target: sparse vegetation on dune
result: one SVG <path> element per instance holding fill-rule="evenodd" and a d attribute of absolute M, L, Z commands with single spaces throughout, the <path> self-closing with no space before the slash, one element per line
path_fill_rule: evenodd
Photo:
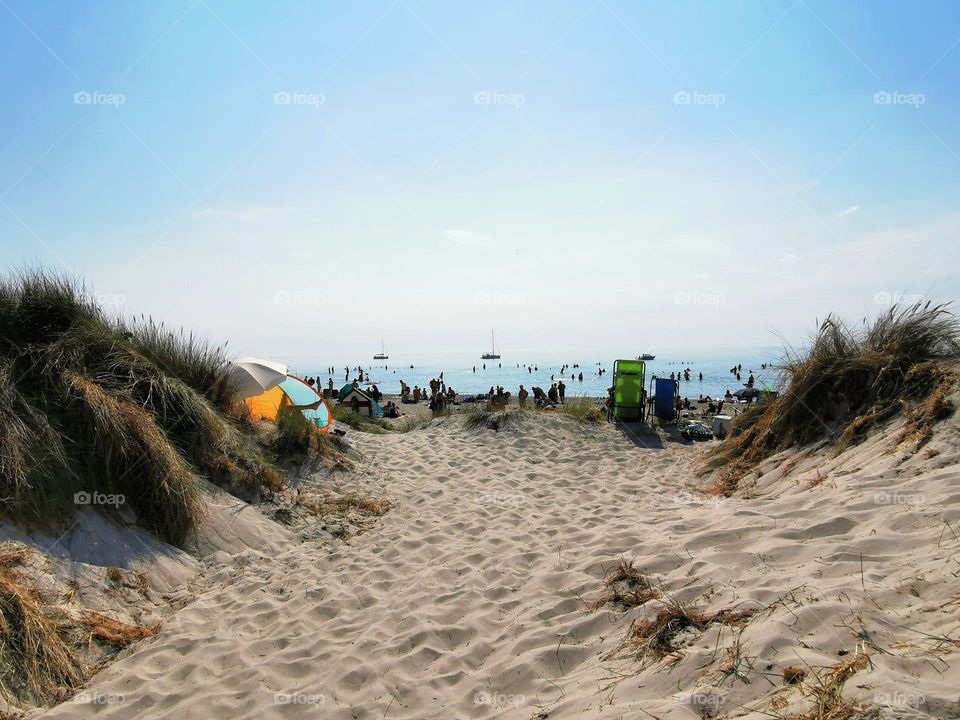
<path fill-rule="evenodd" d="M 154 635 L 159 628 L 124 621 L 90 609 L 77 607 L 55 593 L 42 590 L 22 570 L 34 552 L 22 544 L 6 542 L 0 545 L 0 695 L 9 702 L 46 704 L 60 701 L 81 686 L 89 674 L 96 670 L 101 659 L 141 639 Z"/>
<path fill-rule="evenodd" d="M 376 434 L 381 434 L 392 431 L 394 427 L 390 422 L 382 418 L 368 416 L 351 410 L 349 406 L 341 404 L 336 404 L 332 406 L 332 413 L 333 419 L 358 431 Z"/>
<path fill-rule="evenodd" d="M 128 324 L 106 315 L 83 288 L 66 278 L 31 270 L 0 281 L 0 490 L 5 500 L 3 512 L 20 520 L 48 523 L 70 516 L 76 493 L 121 495 L 136 513 L 139 522 L 173 544 L 182 544 L 203 512 L 199 497 L 201 475 L 250 500 L 264 487 L 275 489 L 282 479 L 242 435 L 238 423 L 225 412 L 233 403 L 225 377 L 224 349 L 214 348 L 191 336 L 169 330 L 149 320 Z"/>
<path fill-rule="evenodd" d="M 659 660 L 680 650 L 685 643 L 680 637 L 687 631 L 699 633 L 716 624 L 739 627 L 759 611 L 756 607 L 739 608 L 726 608 L 711 613 L 688 605 L 673 597 L 667 597 L 662 607 L 653 616 L 633 623 L 621 645 L 611 656 L 625 647 L 633 651 L 641 662 L 649 660 Z"/>
<path fill-rule="evenodd" d="M 592 400 L 585 398 L 574 398 L 567 399 L 565 403 L 554 408 L 564 414 L 589 422 L 598 423 L 605 422 L 607 418 L 605 409 L 596 400 Z"/>
<path fill-rule="evenodd" d="M 804 669 L 793 668 L 797 677 L 791 682 L 784 678 L 787 683 L 800 685 L 813 704 L 813 708 L 804 714 L 791 716 L 786 720 L 853 720 L 858 718 L 862 720 L 874 719 L 878 720 L 881 716 L 877 707 L 846 700 L 843 696 L 843 689 L 846 683 L 855 674 L 871 665 L 869 654 L 858 650 L 854 655 L 827 668 L 816 670 L 811 667 L 809 673 Z M 807 680 L 808 675 L 813 676 Z"/>
<path fill-rule="evenodd" d="M 713 492 L 730 496 L 740 480 L 763 460 L 782 450 L 825 441 L 840 449 L 861 441 L 872 427 L 901 413 L 907 419 L 906 430 L 899 440 L 912 439 L 918 446 L 930 438 L 932 424 L 948 416 L 954 410 L 948 396 L 959 379 L 955 364 L 960 358 L 960 325 L 946 305 L 925 302 L 906 307 L 894 306 L 872 323 L 853 329 L 832 316 L 823 322 L 806 352 L 787 352 L 783 361 L 783 386 L 779 396 L 742 414 L 732 426 L 731 433 L 708 463 L 708 468 L 720 468 Z"/>
<path fill-rule="evenodd" d="M 339 436 L 331 433 L 318 433 L 313 426 L 300 411 L 282 408 L 277 418 L 277 431 L 270 440 L 270 447 L 277 459 L 305 457 L 309 459 L 317 458 L 328 467 L 348 468 L 353 466 L 353 461 L 350 457 L 350 445 Z"/>
<path fill-rule="evenodd" d="M 633 566 L 633 562 L 621 558 L 616 565 L 606 572 L 603 583 L 603 593 L 599 599 L 585 603 L 586 612 L 593 612 L 609 605 L 624 611 L 641 606 L 650 600 L 661 597 L 661 593 L 641 571 Z"/>
<path fill-rule="evenodd" d="M 499 411 L 493 411 L 480 408 L 475 408 L 465 412 L 464 426 L 471 430 L 478 430 L 489 429 L 498 432 L 502 430 L 516 429 L 526 421 L 527 411 L 518 409 L 514 409 Z"/>

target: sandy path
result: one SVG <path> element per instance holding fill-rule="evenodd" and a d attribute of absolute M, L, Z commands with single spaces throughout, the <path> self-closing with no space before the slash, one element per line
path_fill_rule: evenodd
<path fill-rule="evenodd" d="M 696 718 L 689 706 L 703 686 L 719 688 L 726 712 L 777 693 L 785 664 L 828 665 L 856 648 L 858 611 L 871 641 L 888 648 L 897 639 L 922 646 L 922 636 L 898 629 L 911 622 L 929 632 L 952 632 L 950 610 L 919 612 L 950 599 L 950 548 L 937 549 L 943 508 L 879 507 L 873 493 L 890 489 L 897 457 L 881 458 L 876 447 L 865 446 L 839 464 L 813 460 L 805 471 L 837 472 L 837 481 L 810 488 L 809 480 L 784 480 L 782 469 L 766 475 L 767 494 L 752 500 L 705 501 L 685 490 L 700 448 L 638 449 L 609 426 L 584 426 L 568 418 L 540 418 L 522 431 L 470 433 L 453 417 L 404 435 L 355 436 L 371 464 L 368 485 L 397 503 L 372 531 L 343 544 L 329 555 L 312 544 L 298 545 L 271 559 L 249 552 L 213 579 L 215 586 L 170 620 L 157 638 L 144 643 L 95 678 L 89 692 L 115 704 L 64 704 L 44 717 L 331 718 L 530 718 L 547 709 L 550 717 L 640 717 L 639 707 L 662 718 Z M 719 626 L 693 638 L 674 668 L 661 662 L 642 671 L 634 659 L 600 663 L 599 655 L 614 648 L 637 612 L 583 614 L 579 595 L 594 595 L 605 566 L 625 555 L 682 597 L 715 609 L 746 602 L 766 606 L 788 595 L 752 622 L 741 637 L 746 663 L 732 676 L 720 669 L 735 631 Z M 925 656 L 887 652 L 871 672 L 876 682 L 853 692 L 874 700 L 878 689 L 922 692 L 926 705 L 951 702 L 957 672 Z M 956 452 L 934 480 L 955 509 Z M 905 578 L 917 575 L 924 585 L 905 589 Z"/>

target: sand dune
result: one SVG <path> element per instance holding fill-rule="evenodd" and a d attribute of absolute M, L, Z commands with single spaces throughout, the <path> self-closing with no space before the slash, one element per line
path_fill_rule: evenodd
<path fill-rule="evenodd" d="M 784 667 L 801 667 L 809 683 L 829 665 L 865 655 L 843 689 L 847 698 L 885 707 L 889 717 L 960 717 L 958 702 L 960 495 L 960 429 L 951 419 L 920 453 L 886 452 L 893 434 L 881 434 L 842 455 L 780 456 L 764 463 L 762 475 L 735 499 L 718 499 L 700 494 L 695 470 L 707 448 L 668 444 L 662 449 L 640 449 L 612 427 L 538 415 L 516 430 L 471 432 L 455 416 L 403 435 L 350 434 L 370 464 L 360 490 L 392 499 L 396 506 L 368 533 L 330 545 L 298 541 L 281 529 L 273 542 L 254 541 L 261 528 L 240 543 L 207 543 L 215 554 L 195 600 L 168 618 L 158 636 L 139 643 L 95 677 L 77 700 L 37 714 L 45 718 L 519 718 L 767 716 L 809 711 L 809 688 L 783 685 Z M 752 608 L 758 612 L 739 625 L 713 624 L 702 631 L 681 631 L 665 658 L 642 657 L 620 645 L 634 619 L 650 618 L 662 605 L 658 599 L 625 613 L 611 607 L 585 613 L 584 600 L 598 599 L 604 573 L 621 558 L 629 559 L 667 594 L 706 611 Z"/>

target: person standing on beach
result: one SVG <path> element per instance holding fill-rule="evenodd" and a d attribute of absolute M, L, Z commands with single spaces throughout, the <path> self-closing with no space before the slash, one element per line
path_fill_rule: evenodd
<path fill-rule="evenodd" d="M 557 387 L 560 403 L 564 404 L 565 395 L 565 391 L 566 387 L 561 379 L 558 383 Z"/>
<path fill-rule="evenodd" d="M 526 407 L 526 401 L 529 394 L 522 384 L 519 386 L 518 399 L 519 403 L 519 407 L 524 408 Z"/>

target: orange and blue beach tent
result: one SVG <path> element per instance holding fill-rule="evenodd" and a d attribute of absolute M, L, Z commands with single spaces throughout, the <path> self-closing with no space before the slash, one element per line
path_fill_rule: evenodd
<path fill-rule="evenodd" d="M 319 432 L 325 432 L 329 429 L 332 419 L 330 409 L 325 400 L 315 390 L 302 380 L 289 374 L 280 384 L 264 392 L 244 400 L 254 419 L 275 421 L 282 407 L 309 405 L 321 401 L 317 408 L 302 410 L 304 415 Z"/>

